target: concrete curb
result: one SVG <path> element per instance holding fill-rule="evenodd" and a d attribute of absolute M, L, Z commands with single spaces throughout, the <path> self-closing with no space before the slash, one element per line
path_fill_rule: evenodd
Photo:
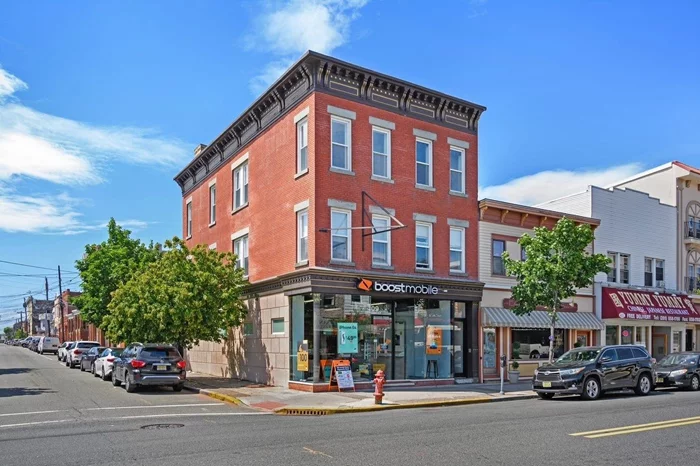
<path fill-rule="evenodd" d="M 231 403 L 236 405 L 243 406 L 248 406 L 247 404 L 238 398 L 228 395 L 223 394 L 212 390 L 195 388 L 185 385 L 184 389 L 191 392 L 200 394 L 205 395 L 218 400 Z"/>
<path fill-rule="evenodd" d="M 389 405 L 381 405 L 365 407 L 351 408 L 282 408 L 272 411 L 277 415 L 300 416 L 317 416 L 339 414 L 361 413 L 388 410 L 411 409 L 453 406 L 499 402 L 532 399 L 537 398 L 537 395 L 524 395 L 518 396 L 500 398 L 484 397 L 469 398 L 453 400 L 431 401 Z"/>

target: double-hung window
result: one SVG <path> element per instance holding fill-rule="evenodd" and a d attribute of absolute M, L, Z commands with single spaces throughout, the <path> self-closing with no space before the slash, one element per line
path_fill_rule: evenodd
<path fill-rule="evenodd" d="M 331 209 L 331 260 L 347 261 L 351 261 L 351 215 L 350 211 L 338 209 Z"/>
<path fill-rule="evenodd" d="M 608 252 L 608 258 L 611 260 L 610 267 L 608 274 L 608 282 L 618 282 L 624 284 L 629 284 L 630 254 L 625 254 L 613 252 Z"/>
<path fill-rule="evenodd" d="M 308 119 L 306 117 L 297 123 L 297 173 L 301 173 L 307 170 L 308 166 Z"/>
<path fill-rule="evenodd" d="M 505 276 L 506 274 L 505 266 L 504 261 L 502 256 L 506 249 L 506 243 L 504 240 L 500 240 L 494 239 L 492 242 L 492 275 L 498 275 Z"/>
<path fill-rule="evenodd" d="M 425 270 L 432 270 L 432 223 L 426 223 L 416 222 L 416 269 Z"/>
<path fill-rule="evenodd" d="M 233 174 L 234 182 L 234 210 L 247 205 L 248 201 L 248 163 L 246 162 L 235 169 Z"/>
<path fill-rule="evenodd" d="M 187 238 L 190 238 L 192 235 L 192 203 L 191 201 L 187 203 L 186 208 L 186 226 Z"/>
<path fill-rule="evenodd" d="M 372 218 L 373 229 L 372 242 L 372 262 L 374 265 L 387 266 L 391 266 L 391 240 L 389 228 L 390 224 L 390 218 L 385 216 L 375 215 Z"/>
<path fill-rule="evenodd" d="M 455 272 L 465 272 L 465 229 L 457 227 L 450 227 L 450 271 Z"/>
<path fill-rule="evenodd" d="M 248 235 L 244 235 L 234 240 L 233 245 L 233 251 L 236 256 L 236 265 L 244 271 L 244 276 L 248 277 L 249 269 L 248 244 Z"/>
<path fill-rule="evenodd" d="M 391 140 L 390 131 L 374 127 L 372 130 L 372 176 L 385 179 L 391 179 Z"/>
<path fill-rule="evenodd" d="M 664 277 L 665 261 L 661 259 L 645 258 L 644 282 L 645 286 L 665 287 Z"/>
<path fill-rule="evenodd" d="M 650 258 L 645 258 L 645 262 L 644 279 L 645 281 L 644 285 L 649 287 L 653 287 L 653 270 L 654 266 L 653 265 L 654 259 Z"/>
<path fill-rule="evenodd" d="M 337 169 L 351 171 L 351 121 L 345 119 L 333 116 L 331 119 L 331 167 Z"/>
<path fill-rule="evenodd" d="M 216 184 L 212 184 L 209 188 L 209 196 L 210 218 L 210 225 L 215 224 L 216 220 Z"/>
<path fill-rule="evenodd" d="M 609 252 L 608 257 L 610 260 L 608 275 L 608 282 L 613 283 L 617 282 L 617 266 L 618 262 L 617 257 L 617 253 Z"/>
<path fill-rule="evenodd" d="M 620 254 L 620 283 L 625 284 L 629 284 L 629 278 L 630 258 L 629 254 Z"/>
<path fill-rule="evenodd" d="M 450 192 L 464 194 L 465 192 L 465 149 L 454 147 L 450 147 Z"/>
<path fill-rule="evenodd" d="M 418 138 L 416 140 L 416 184 L 421 186 L 432 187 L 432 141 Z"/>
<path fill-rule="evenodd" d="M 660 287 L 664 287 L 665 285 L 664 271 L 665 267 L 665 261 L 660 259 L 655 259 L 655 275 L 656 281 L 655 286 Z"/>
<path fill-rule="evenodd" d="M 297 262 L 308 261 L 308 210 L 305 209 L 298 212 L 297 215 Z"/>

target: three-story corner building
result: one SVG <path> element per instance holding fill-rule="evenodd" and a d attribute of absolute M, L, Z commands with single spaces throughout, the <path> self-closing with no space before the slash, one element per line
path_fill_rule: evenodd
<path fill-rule="evenodd" d="M 502 256 L 507 251 L 511 258 L 525 260 L 525 255 L 517 241 L 525 234 L 532 235 L 535 227 L 553 228 L 559 220 L 565 216 L 579 224 L 587 224 L 597 229 L 601 222 L 589 216 L 572 214 L 489 199 L 479 201 L 480 214 L 479 229 L 479 278 L 485 284 L 481 306 L 480 358 L 483 380 L 499 378 L 499 359 L 505 354 L 510 368 L 514 359 L 518 360 L 521 377 L 532 377 L 536 368 L 548 361 L 550 329 L 550 319 L 545 309 L 534 309 L 527 315 L 518 316 L 510 310 L 517 304 L 512 298 L 511 287 L 516 284 L 515 278 L 507 274 Z M 594 311 L 593 288 L 578 289 L 577 295 L 564 303 L 558 314 L 554 338 L 554 356 L 559 356 L 576 345 L 594 345 L 600 341 L 599 332 L 605 327 Z M 592 244 L 589 252 L 595 251 Z"/>
<path fill-rule="evenodd" d="M 616 183 L 611 187 L 633 189 L 647 193 L 674 208 L 673 220 L 664 220 L 673 224 L 675 235 L 672 241 L 675 262 L 674 273 L 678 280 L 677 287 L 687 295 L 683 297 L 683 305 L 689 298 L 693 306 L 684 306 L 689 312 L 673 316 L 672 334 L 665 333 L 657 338 L 652 350 L 660 348 L 664 340 L 667 351 L 693 350 L 697 348 L 698 341 L 697 334 L 700 329 L 700 257 L 700 170 L 678 161 L 673 161 Z M 660 222 L 655 217 L 646 215 L 646 219 L 653 219 L 653 223 Z"/>
<path fill-rule="evenodd" d="M 313 52 L 306 53 L 209 146 L 197 146 L 194 159 L 175 179 L 182 189 L 183 232 L 187 242 L 235 252 L 249 280 L 247 320 L 241 329 L 233 329 L 225 346 L 206 342 L 188 353 L 193 370 L 308 390 L 322 390 L 327 387 L 333 360 L 350 360 L 355 383 L 367 382 L 382 368 L 389 379 L 417 383 L 429 377 L 451 383 L 455 377 L 475 377 L 478 373 L 478 303 L 483 293 L 477 270 L 478 214 L 477 191 L 478 152 L 477 127 L 484 107 Z M 308 365 L 297 357 L 299 348 L 308 349 Z"/>

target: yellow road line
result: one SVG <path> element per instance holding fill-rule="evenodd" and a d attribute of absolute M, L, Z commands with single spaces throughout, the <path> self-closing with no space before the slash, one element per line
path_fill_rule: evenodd
<path fill-rule="evenodd" d="M 685 418 L 635 425 L 613 428 L 569 434 L 572 436 L 583 436 L 589 438 L 598 438 L 596 437 L 588 437 L 591 436 L 601 434 L 612 434 L 616 432 L 621 432 L 626 433 L 629 431 L 642 431 L 640 429 L 644 429 L 653 430 L 653 428 L 664 428 L 665 426 L 672 427 L 679 423 L 687 422 L 691 423 L 700 422 L 700 416 Z M 684 423 L 679 425 L 685 425 Z"/>
<path fill-rule="evenodd" d="M 597 438 L 629 434 L 648 431 L 656 430 L 674 427 L 678 427 L 690 425 L 695 424 L 700 424 L 700 420 L 695 420 L 693 421 L 680 422 L 678 423 L 661 425 L 642 428 L 634 429 L 623 431 L 619 431 L 600 434 L 595 435 L 585 436 L 585 438 L 593 439 Z"/>

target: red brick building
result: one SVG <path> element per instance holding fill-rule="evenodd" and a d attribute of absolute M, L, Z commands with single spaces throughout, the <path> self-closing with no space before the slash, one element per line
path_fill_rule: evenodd
<path fill-rule="evenodd" d="M 68 289 L 62 292 L 63 309 L 61 311 L 61 301 L 58 296 L 54 300 L 53 314 L 56 327 L 60 330 L 58 336 L 61 341 L 77 341 L 82 340 L 93 341 L 97 341 L 105 345 L 104 333 L 94 325 L 82 321 L 79 310 L 70 303 L 70 298 L 80 296 L 81 292 L 74 292 Z"/>
<path fill-rule="evenodd" d="M 193 161 L 175 178 L 183 192 L 183 235 L 188 242 L 236 252 L 250 279 L 248 323 L 233 332 L 225 346 L 205 343 L 189 353 L 193 369 L 273 384 L 308 388 L 328 379 L 332 360 L 352 359 L 353 377 L 360 384 L 381 368 L 392 379 L 475 377 L 478 366 L 477 307 L 484 286 L 478 282 L 478 121 L 484 107 L 309 51 L 209 146 L 199 145 Z M 300 345 L 308 346 L 309 368 L 299 363 L 296 353 Z"/>

